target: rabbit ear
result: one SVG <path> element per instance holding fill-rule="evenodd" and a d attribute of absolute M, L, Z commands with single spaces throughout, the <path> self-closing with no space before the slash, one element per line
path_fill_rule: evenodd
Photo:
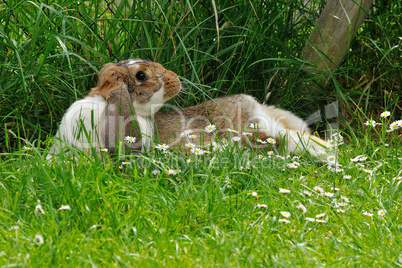
<path fill-rule="evenodd" d="M 93 96 L 95 94 L 102 96 L 105 99 L 107 99 L 108 95 L 112 90 L 124 87 L 127 87 L 126 83 L 127 83 L 129 76 L 127 69 L 119 67 L 112 63 L 108 63 L 103 66 L 99 73 L 97 86 L 89 93 L 89 96 Z"/>
<path fill-rule="evenodd" d="M 128 91 L 126 87 L 114 88 L 109 92 L 106 100 L 107 104 L 100 121 L 100 131 L 105 147 L 109 149 L 112 154 L 116 152 L 121 144 L 122 154 L 126 148 L 126 144 L 131 150 L 140 151 L 142 147 L 142 143 L 141 139 L 139 126 L 133 114 L 133 109 Z"/>

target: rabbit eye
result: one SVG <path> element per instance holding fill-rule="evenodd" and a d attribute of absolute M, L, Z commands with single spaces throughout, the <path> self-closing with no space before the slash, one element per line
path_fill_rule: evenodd
<path fill-rule="evenodd" d="M 140 71 L 135 75 L 137 76 L 135 76 L 138 81 L 144 81 L 146 78 L 146 74 L 144 72 Z"/>

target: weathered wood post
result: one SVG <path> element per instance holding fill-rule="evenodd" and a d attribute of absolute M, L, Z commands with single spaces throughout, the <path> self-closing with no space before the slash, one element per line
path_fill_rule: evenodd
<path fill-rule="evenodd" d="M 349 49 L 352 40 L 374 1 L 375 0 L 328 0 L 325 7 L 316 23 L 316 26 L 311 33 L 302 51 L 301 58 L 307 63 L 304 68 L 308 72 L 314 75 L 318 87 L 323 86 L 328 82 L 330 72 L 335 70 L 340 64 L 344 56 Z"/>

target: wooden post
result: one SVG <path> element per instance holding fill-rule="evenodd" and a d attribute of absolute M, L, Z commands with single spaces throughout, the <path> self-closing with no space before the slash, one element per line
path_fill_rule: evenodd
<path fill-rule="evenodd" d="M 335 70 L 340 64 L 344 56 L 349 49 L 350 44 L 362 22 L 369 10 L 374 0 L 328 0 L 325 7 L 316 23 L 316 27 L 313 30 L 302 51 L 301 58 L 307 63 L 304 69 L 315 76 L 318 86 L 325 86 L 328 80 L 328 76 L 329 72 Z"/>

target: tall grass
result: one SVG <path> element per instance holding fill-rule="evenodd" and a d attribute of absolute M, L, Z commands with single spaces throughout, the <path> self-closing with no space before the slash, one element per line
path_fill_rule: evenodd
<path fill-rule="evenodd" d="M 390 123 L 401 118 L 401 22 L 402 6 L 400 1 L 378 1 L 360 29 L 351 49 L 329 85 L 313 96 L 298 90 L 314 82 L 301 68 L 300 52 L 325 1 L 215 1 L 218 14 L 219 38 L 211 1 L 124 1 L 104 2 L 100 1 L 12 1 L 0 3 L 0 209 L 0 266 L 166 266 L 170 267 L 247 266 L 402 266 L 400 213 L 401 199 L 401 131 L 388 132 Z M 104 63 L 136 57 L 156 60 L 180 75 L 188 89 L 171 101 L 173 105 L 182 107 L 221 95 L 249 93 L 262 102 L 270 92 L 268 103 L 283 107 L 304 117 L 337 99 L 343 121 L 339 121 L 346 143 L 339 148 L 339 172 L 331 170 L 328 164 L 318 164 L 306 155 L 298 159 L 280 150 L 271 156 L 233 145 L 220 152 L 197 156 L 178 151 L 167 154 L 156 150 L 136 156 L 128 156 L 124 165 L 107 154 L 94 158 L 73 148 L 72 153 L 52 162 L 44 160 L 48 138 L 54 133 L 58 122 L 69 105 L 86 94 L 96 83 L 96 73 Z M 370 118 L 383 124 L 373 127 L 363 125 Z M 391 117 L 382 119 L 378 114 L 389 109 Z M 320 130 L 327 123 L 323 117 L 316 128 Z M 177 175 L 169 175 L 168 169 L 181 170 Z M 323 219 L 323 222 L 308 222 L 308 218 Z M 351 161 L 362 154 L 368 159 Z M 300 164 L 296 169 L 288 165 L 296 161 Z M 290 193 L 279 193 L 279 188 L 289 189 Z M 292 215 L 286 219 L 280 212 L 288 212 Z M 308 211 L 304 214 L 299 204 L 303 204 Z M 377 215 L 384 209 L 386 215 Z M 278 220 L 288 219 L 290 224 Z"/>
<path fill-rule="evenodd" d="M 269 102 L 294 111 L 303 117 L 320 108 L 323 98 L 328 103 L 344 95 L 343 102 L 351 99 L 366 111 L 386 106 L 385 99 L 395 104 L 400 91 L 401 70 L 400 65 L 401 5 L 398 1 L 383 3 L 379 1 L 361 29 L 342 65 L 334 74 L 333 84 L 313 96 L 299 93 L 299 89 L 309 84 L 309 77 L 301 70 L 302 63 L 298 57 L 324 2 L 288 1 L 258 1 L 254 3 L 247 1 L 217 1 L 219 36 L 216 27 L 212 3 L 182 1 L 174 2 L 163 1 L 143 2 L 115 1 L 110 4 L 100 1 L 78 2 L 64 1 L 52 2 L 6 1 L 1 6 L 0 24 L 1 90 L 0 117 L 2 128 L 6 127 L 32 141 L 45 133 L 54 133 L 57 124 L 66 108 L 77 99 L 82 97 L 95 85 L 97 71 L 104 63 L 135 57 L 141 57 L 159 61 L 182 76 L 188 87 L 187 93 L 174 100 L 175 105 L 184 106 L 218 96 L 240 93 L 248 93 L 263 101 L 270 91 Z M 0 142 L 5 151 L 16 147 L 16 143 L 6 144 L 3 135 Z M 345 107 L 355 107 L 344 103 Z"/>

